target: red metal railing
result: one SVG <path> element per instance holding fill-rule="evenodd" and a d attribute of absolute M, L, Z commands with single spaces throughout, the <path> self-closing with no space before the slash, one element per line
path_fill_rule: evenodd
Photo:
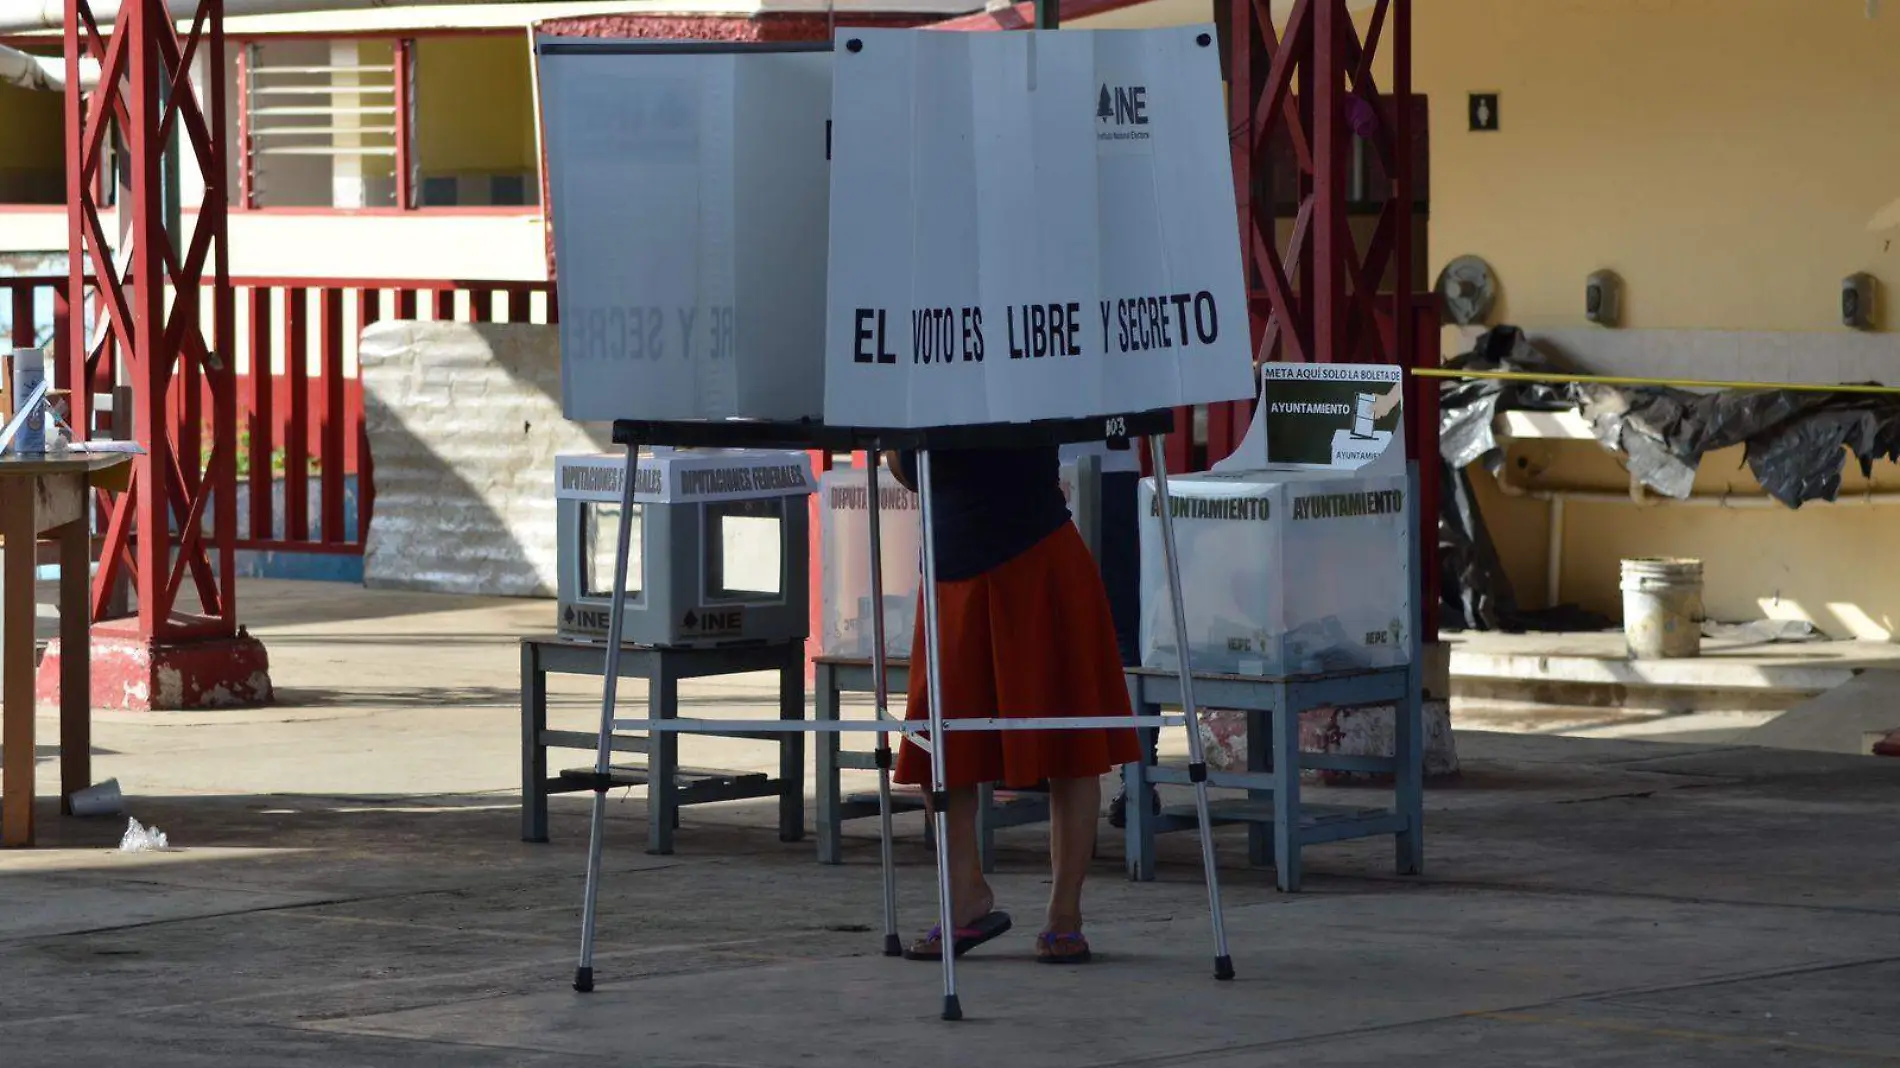
<path fill-rule="evenodd" d="M 239 278 L 233 278 L 237 307 L 235 336 L 225 345 L 239 372 L 239 482 L 247 497 L 239 517 L 239 549 L 360 554 L 373 510 L 373 459 L 364 430 L 363 399 L 357 375 L 357 342 L 363 328 L 384 318 L 521 323 L 558 321 L 558 307 L 547 282 L 315 278 Z M 62 276 L 0 277 L 0 306 L 11 310 L 10 344 L 23 347 L 42 343 L 48 325 L 54 328 L 56 386 L 68 389 L 68 280 Z M 195 363 L 182 367 L 164 409 L 181 457 L 204 455 L 210 392 Z M 117 384 L 115 344 L 109 336 L 90 391 L 108 395 Z M 186 482 L 195 489 L 203 464 L 181 464 Z M 351 477 L 357 490 L 353 523 L 346 503 Z"/>
<path fill-rule="evenodd" d="M 373 456 L 364 430 L 363 399 L 357 373 L 357 343 L 363 329 L 384 319 L 524 323 L 557 323 L 558 309 L 548 282 L 434 281 L 371 279 L 236 278 L 240 382 L 241 482 L 248 488 L 238 548 L 302 552 L 361 553 L 373 511 Z M 353 524 L 346 508 L 347 479 L 354 475 L 358 495 Z M 189 423 L 189 413 L 172 406 L 172 415 Z M 310 490 L 314 476 L 317 493 L 313 508 Z"/>

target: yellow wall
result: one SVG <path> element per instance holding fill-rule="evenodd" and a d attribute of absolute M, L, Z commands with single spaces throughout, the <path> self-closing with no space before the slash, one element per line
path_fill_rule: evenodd
<path fill-rule="evenodd" d="M 427 38 L 418 43 L 416 149 L 420 166 L 427 175 L 466 172 L 531 172 L 537 169 L 534 139 L 530 64 L 526 40 L 519 35 Z"/>
<path fill-rule="evenodd" d="M 0 203 L 60 203 L 64 201 L 63 94 L 25 89 L 0 84 Z"/>
<path fill-rule="evenodd" d="M 1502 284 L 1496 320 L 1530 327 L 1581 322 L 1584 278 L 1597 268 L 1615 269 L 1625 280 L 1625 327 L 1800 331 L 1838 330 L 1838 289 L 1843 276 L 1864 270 L 1900 285 L 1900 252 L 1889 245 L 1896 231 L 1869 232 L 1870 224 L 1900 193 L 1900 9 L 1868 19 L 1865 0 L 1435 0 L 1415 5 L 1417 87 L 1431 96 L 1434 265 L 1465 252 L 1487 258 Z M 1470 92 L 1499 92 L 1500 131 L 1468 133 L 1466 109 Z"/>

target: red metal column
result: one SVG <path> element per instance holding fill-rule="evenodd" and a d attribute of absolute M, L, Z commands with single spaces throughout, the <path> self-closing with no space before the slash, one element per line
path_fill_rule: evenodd
<path fill-rule="evenodd" d="M 1230 96 L 1237 194 L 1250 307 L 1255 314 L 1256 360 L 1396 363 L 1407 367 L 1436 362 L 1436 315 L 1413 275 L 1418 115 L 1412 89 L 1412 0 L 1380 0 L 1367 15 L 1362 34 L 1344 0 L 1296 0 L 1283 28 L 1275 27 L 1267 0 L 1228 0 Z M 1427 641 L 1436 640 L 1437 573 L 1434 565 L 1437 455 L 1436 393 L 1414 392 L 1412 453 L 1421 463 L 1420 524 L 1427 537 L 1422 592 L 1427 610 Z M 1352 233 L 1351 151 L 1355 137 L 1363 144 L 1368 171 L 1376 178 L 1360 196 L 1380 202 L 1374 232 L 1362 248 Z M 1290 186 L 1299 193 L 1286 246 L 1276 240 L 1276 201 Z M 1389 35 L 1390 94 L 1380 94 L 1375 68 Z"/>
<path fill-rule="evenodd" d="M 1390 292 L 1412 293 L 1413 109 L 1411 86 L 1411 0 L 1381 0 L 1371 12 L 1362 37 L 1344 0 L 1297 0 L 1281 32 L 1263 0 L 1231 0 L 1230 108 L 1236 147 L 1236 178 L 1251 307 L 1265 319 L 1256 323 L 1259 360 L 1409 362 L 1410 323 L 1390 342 L 1378 332 L 1380 284 L 1391 274 Z M 1362 248 L 1351 231 L 1354 138 L 1364 142 L 1379 180 L 1364 196 L 1381 201 L 1375 234 Z M 1298 192 L 1289 239 L 1283 248 L 1275 238 L 1275 201 L 1290 187 Z M 1390 23 L 1393 88 L 1382 96 L 1373 70 Z"/>
<path fill-rule="evenodd" d="M 93 599 L 94 703 L 105 707 L 178 708 L 266 702 L 272 697 L 264 648 L 238 629 L 235 607 L 236 375 L 223 354 L 235 350 L 235 318 L 228 266 L 222 0 L 202 0 L 181 37 L 164 0 L 127 0 L 112 26 L 100 27 L 86 0 L 67 0 L 69 297 L 94 287 L 100 344 L 91 344 L 81 315 L 70 321 L 70 381 L 91 384 L 116 341 L 133 389 L 133 432 L 145 454 L 135 459 L 130 488 L 114 500 Z M 126 216 L 118 246 L 107 237 L 100 194 L 110 180 L 105 145 L 114 124 L 125 147 L 129 181 L 117 209 Z M 163 186 L 164 154 L 174 139 L 203 177 L 204 196 L 193 216 L 164 201 L 180 192 Z M 135 620 L 102 622 L 112 583 L 129 565 L 138 604 Z M 172 417 L 198 407 L 174 396 L 176 389 L 197 390 L 201 378 L 211 400 L 192 420 L 209 419 L 209 454 L 193 446 L 201 431 Z M 91 96 L 82 95 L 77 67 L 84 56 L 98 60 L 103 72 Z M 59 651 L 50 647 L 39 674 L 42 695 L 57 692 Z M 90 397 L 83 387 L 75 395 L 75 430 L 85 434 Z M 200 58 L 210 73 L 207 85 L 194 86 L 190 70 Z M 195 602 L 180 599 L 189 575 Z M 192 219 L 172 233 L 167 219 Z"/>
<path fill-rule="evenodd" d="M 238 208 L 246 210 L 256 208 L 255 147 L 252 131 L 254 121 L 251 115 L 253 74 L 255 46 L 246 42 L 236 49 L 234 58 L 239 97 L 236 110 L 236 141 L 239 157 L 237 164 Z"/>
<path fill-rule="evenodd" d="M 414 112 L 414 77 L 416 41 L 403 37 L 393 42 L 392 50 L 395 126 L 395 172 L 394 176 L 396 207 L 402 210 L 414 209 L 417 205 L 412 183 L 414 174 L 412 128 Z"/>

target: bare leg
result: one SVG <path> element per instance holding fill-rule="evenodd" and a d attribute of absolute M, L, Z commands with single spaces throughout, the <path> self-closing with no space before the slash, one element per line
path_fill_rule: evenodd
<path fill-rule="evenodd" d="M 1099 777 L 1050 779 L 1052 888 L 1044 931 L 1063 933 L 1080 932 L 1082 923 L 1081 897 L 1083 884 L 1091 862 L 1101 803 L 1101 787 Z"/>
<path fill-rule="evenodd" d="M 978 793 L 975 785 L 948 789 L 948 842 L 939 844 L 948 851 L 952 895 L 952 914 L 958 926 L 964 926 L 992 911 L 996 905 L 994 895 L 981 869 L 977 835 Z"/>

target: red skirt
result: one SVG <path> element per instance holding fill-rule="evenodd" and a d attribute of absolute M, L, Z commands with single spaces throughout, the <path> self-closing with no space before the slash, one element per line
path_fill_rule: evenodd
<path fill-rule="evenodd" d="M 1109 603 L 1095 562 L 1074 525 L 1065 525 L 1011 561 L 972 579 L 938 583 L 944 718 L 1014 718 L 1131 715 Z M 1047 779 L 1097 777 L 1141 757 L 1138 733 L 1131 728 L 1048 731 L 946 732 L 946 787 L 993 782 L 1020 789 Z M 928 719 L 924 605 L 920 596 L 909 680 L 908 720 Z M 908 740 L 900 748 L 894 778 L 901 783 L 926 786 L 931 782 L 930 756 Z"/>

